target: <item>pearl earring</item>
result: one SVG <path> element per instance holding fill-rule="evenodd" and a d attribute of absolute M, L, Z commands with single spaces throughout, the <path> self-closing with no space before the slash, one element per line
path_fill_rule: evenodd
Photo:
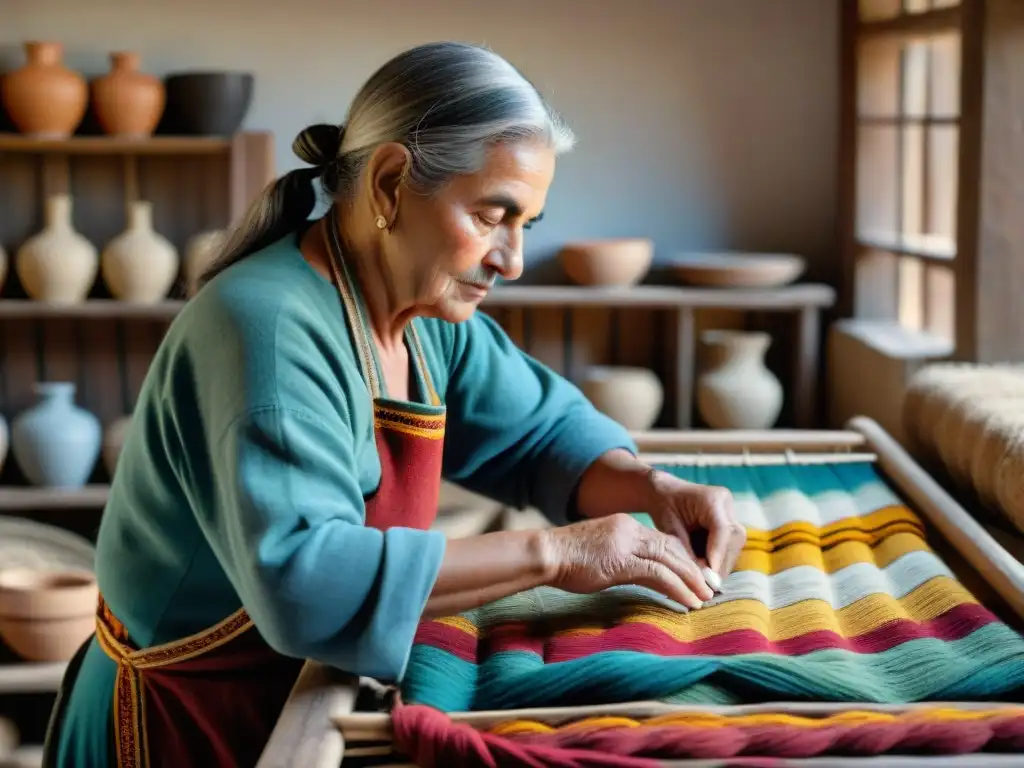
<path fill-rule="evenodd" d="M 378 229 L 385 229 L 387 226 L 387 221 L 383 215 L 378 215 L 375 220 L 375 223 Z"/>

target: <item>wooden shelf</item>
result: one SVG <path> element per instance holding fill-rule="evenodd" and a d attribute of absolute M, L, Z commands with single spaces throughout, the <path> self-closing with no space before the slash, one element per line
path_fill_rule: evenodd
<path fill-rule="evenodd" d="M 61 682 L 67 666 L 66 662 L 25 662 L 21 663 L 10 663 L 0 665 L 0 695 L 56 692 Z"/>
<path fill-rule="evenodd" d="M 132 303 L 109 299 L 92 299 L 76 304 L 60 304 L 24 299 L 0 299 L 0 319 L 64 318 L 69 319 L 138 319 L 169 320 L 179 312 L 185 302 L 174 300 L 167 300 L 152 304 Z"/>
<path fill-rule="evenodd" d="M 97 484 L 77 489 L 67 489 L 32 487 L 0 487 L 0 511 L 67 510 L 92 510 L 101 509 L 106 503 L 110 486 Z"/>
<path fill-rule="evenodd" d="M 228 137 L 157 136 L 139 139 L 102 136 L 76 136 L 65 139 L 47 139 L 0 132 L 0 152 L 12 152 L 46 154 L 89 155 L 202 155 L 228 153 L 233 140 Z"/>
<path fill-rule="evenodd" d="M 601 307 L 663 309 L 680 307 L 749 310 L 776 309 L 781 310 L 831 306 L 835 299 L 835 292 L 830 286 L 816 284 L 802 284 L 773 289 L 724 289 L 641 286 L 626 288 L 592 288 L 573 286 L 540 286 L 500 287 L 493 290 L 483 302 L 484 307 Z M 136 304 L 107 299 L 96 299 L 76 304 L 55 304 L 23 299 L 0 300 L 0 319 L 43 318 L 105 319 L 122 318 L 170 320 L 179 312 L 185 302 L 178 300 L 167 300 L 152 304 Z"/>
<path fill-rule="evenodd" d="M 723 289 L 698 287 L 642 286 L 619 288 L 564 286 L 540 286 L 500 287 L 493 290 L 483 302 L 484 306 L 505 307 L 602 307 L 659 309 L 680 308 L 703 308 L 749 310 L 774 309 L 795 309 L 831 306 L 835 299 L 835 291 L 827 285 L 808 283 L 769 289 Z"/>

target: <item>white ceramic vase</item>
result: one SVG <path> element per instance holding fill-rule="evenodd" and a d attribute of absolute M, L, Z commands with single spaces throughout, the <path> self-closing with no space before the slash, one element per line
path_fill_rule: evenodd
<path fill-rule="evenodd" d="M 198 234 L 188 241 L 183 262 L 183 270 L 187 293 L 190 297 L 195 293 L 198 287 L 198 282 L 201 276 L 219 254 L 221 249 L 225 245 L 230 233 L 226 230 L 213 230 Z"/>
<path fill-rule="evenodd" d="M 72 304 L 84 301 L 95 281 L 98 269 L 98 257 L 96 248 L 73 228 L 71 197 L 57 194 L 46 199 L 44 229 L 23 244 L 16 255 L 15 271 L 28 296 L 36 300 L 62 304 Z"/>
<path fill-rule="evenodd" d="M 701 340 L 708 347 L 709 355 L 708 366 L 699 378 L 697 386 L 697 404 L 701 417 L 711 427 L 717 429 L 767 429 L 773 426 L 778 418 L 783 400 L 783 391 L 780 382 L 765 365 L 764 357 L 771 340 L 768 334 L 718 330 L 702 333 Z"/>
<path fill-rule="evenodd" d="M 661 382 L 653 371 L 643 368 L 619 366 L 595 366 L 587 369 L 580 384 L 581 390 L 597 409 L 630 430 L 647 430 L 654 424 L 662 408 L 664 395 Z"/>
<path fill-rule="evenodd" d="M 177 276 L 179 265 L 178 254 L 172 243 L 153 229 L 151 202 L 137 201 L 130 204 L 128 210 L 128 225 L 125 231 L 110 241 L 102 253 L 101 268 L 104 281 L 114 297 L 123 301 L 135 303 L 157 303 L 166 297 Z"/>

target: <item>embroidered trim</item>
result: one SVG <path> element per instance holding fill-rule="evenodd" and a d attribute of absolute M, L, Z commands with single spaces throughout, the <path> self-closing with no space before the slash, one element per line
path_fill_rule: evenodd
<path fill-rule="evenodd" d="M 135 649 L 127 642 L 127 634 L 122 623 L 115 617 L 101 596 L 98 604 L 96 624 L 98 644 L 108 657 L 117 663 L 118 670 L 115 682 L 115 725 L 118 768 L 149 768 L 149 758 L 145 730 L 145 711 L 144 680 L 139 672 L 144 669 L 160 667 L 192 659 L 231 641 L 254 626 L 245 609 L 241 609 L 213 627 L 185 638 L 145 649 Z"/>

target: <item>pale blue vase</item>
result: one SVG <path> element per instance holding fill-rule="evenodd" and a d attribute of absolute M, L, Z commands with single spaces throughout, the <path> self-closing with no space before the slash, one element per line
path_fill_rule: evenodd
<path fill-rule="evenodd" d="M 29 481 L 36 486 L 68 488 L 78 488 L 86 483 L 96 464 L 101 448 L 102 432 L 100 423 L 96 416 L 75 404 L 76 385 L 71 382 L 39 382 L 34 389 L 38 399 L 36 404 L 22 412 L 11 423 L 11 452 Z"/>

